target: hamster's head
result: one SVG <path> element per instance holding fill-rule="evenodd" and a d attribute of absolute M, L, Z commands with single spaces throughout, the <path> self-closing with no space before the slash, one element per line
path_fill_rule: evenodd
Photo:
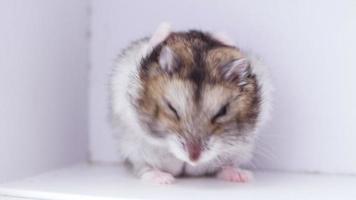
<path fill-rule="evenodd" d="M 142 59 L 139 74 L 140 89 L 137 98 L 133 101 L 141 123 L 145 129 L 149 138 L 168 147 L 171 152 L 178 158 L 192 165 L 206 162 L 215 159 L 224 159 L 224 155 L 234 152 L 240 152 L 242 157 L 251 151 L 254 138 L 254 131 L 259 113 L 260 95 L 256 78 L 251 70 L 249 61 L 244 56 L 236 47 L 225 44 L 207 33 L 195 31 L 187 32 L 171 32 L 164 40 L 154 47 L 148 55 Z"/>

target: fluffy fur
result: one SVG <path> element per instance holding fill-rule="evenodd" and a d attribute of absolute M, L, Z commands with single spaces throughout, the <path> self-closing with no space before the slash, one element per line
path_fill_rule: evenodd
<path fill-rule="evenodd" d="M 136 174 L 143 179 L 163 183 L 170 183 L 178 175 L 189 175 L 194 176 L 210 174 L 216 174 L 220 178 L 231 181 L 246 181 L 251 178 L 251 174 L 238 167 L 251 159 L 258 130 L 267 119 L 270 106 L 270 93 L 271 89 L 264 66 L 256 59 L 242 52 L 224 35 L 204 33 L 199 31 L 179 32 L 170 32 L 170 25 L 164 24 L 149 38 L 145 38 L 133 43 L 119 56 L 111 80 L 111 87 L 113 124 L 117 131 L 120 152 L 123 158 L 131 164 Z"/>

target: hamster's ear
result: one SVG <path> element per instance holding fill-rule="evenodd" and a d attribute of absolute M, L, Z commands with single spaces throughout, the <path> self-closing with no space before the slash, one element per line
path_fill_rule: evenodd
<path fill-rule="evenodd" d="M 212 33 L 212 37 L 217 40 L 226 45 L 230 46 L 234 46 L 235 44 L 235 42 L 224 32 L 215 32 L 217 33 Z"/>
<path fill-rule="evenodd" d="M 163 46 L 159 56 L 159 64 L 162 69 L 166 72 L 171 73 L 175 71 L 179 66 L 179 59 L 177 55 L 167 46 Z"/>
<path fill-rule="evenodd" d="M 232 61 L 229 63 L 222 66 L 222 74 L 225 80 L 230 81 L 237 81 L 240 86 L 247 84 L 246 79 L 250 74 L 251 73 L 250 64 L 250 63 L 247 58 L 241 58 Z"/>
<path fill-rule="evenodd" d="M 171 32 L 171 25 L 169 23 L 163 22 L 165 23 L 161 23 L 155 32 L 151 37 L 149 43 L 149 47 L 153 49 L 155 47 L 162 42 L 168 37 Z"/>

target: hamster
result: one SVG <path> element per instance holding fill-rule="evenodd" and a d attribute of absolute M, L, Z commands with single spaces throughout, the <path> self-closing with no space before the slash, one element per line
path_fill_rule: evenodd
<path fill-rule="evenodd" d="M 184 32 L 173 32 L 168 24 L 162 24 L 151 37 L 144 38 L 134 42 L 119 55 L 110 82 L 113 123 L 118 140 L 118 146 L 120 154 L 130 165 L 137 176 L 144 180 L 162 184 L 172 183 L 179 176 L 192 176 L 213 175 L 220 179 L 236 182 L 246 182 L 252 179 L 252 173 L 239 166 L 249 161 L 252 156 L 259 127 L 267 118 L 270 105 L 268 83 L 266 76 L 264 66 L 237 48 L 227 36 L 193 30 Z"/>

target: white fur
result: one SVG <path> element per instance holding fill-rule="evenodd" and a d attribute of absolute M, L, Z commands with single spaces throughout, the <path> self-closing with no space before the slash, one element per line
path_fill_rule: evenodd
<path fill-rule="evenodd" d="M 150 137 L 141 126 L 133 106 L 130 102 L 130 97 L 134 99 L 138 96 L 138 92 L 141 84 L 138 78 L 139 67 L 139 63 L 142 57 L 150 53 L 152 47 L 158 44 L 166 38 L 171 30 L 165 26 L 150 40 L 146 39 L 135 43 L 129 47 L 117 61 L 111 81 L 112 106 L 113 122 L 118 140 L 119 152 L 123 159 L 128 160 L 132 163 L 136 174 L 144 178 L 152 177 L 152 174 L 161 174 L 152 172 L 158 169 L 174 175 L 180 174 L 184 168 L 186 174 L 195 175 L 216 172 L 221 166 L 226 164 L 223 159 L 213 159 L 218 154 L 223 154 L 225 159 L 233 158 L 234 162 L 233 165 L 239 165 L 247 161 L 251 158 L 254 143 L 252 137 L 249 145 L 243 142 L 236 141 L 238 145 L 228 148 L 224 147 L 220 137 L 212 137 L 209 142 L 211 142 L 211 149 L 208 154 L 204 154 L 198 163 L 194 163 L 189 161 L 186 152 L 182 151 L 180 138 L 173 136 L 164 141 L 159 141 Z M 271 94 L 272 88 L 265 68 L 257 58 L 247 56 L 251 64 L 252 72 L 256 74 L 262 94 L 262 103 L 261 114 L 258 120 L 258 126 L 256 130 L 266 121 L 270 108 Z M 186 107 L 186 101 L 179 101 L 182 105 L 175 105 L 181 107 Z M 162 178 L 153 177 L 152 179 L 158 179 L 162 182 Z M 168 94 L 174 98 L 175 94 Z M 168 177 L 164 177 L 163 183 Z M 171 182 L 172 180 L 166 181 Z"/>
<path fill-rule="evenodd" d="M 169 23 L 166 23 L 164 22 L 160 24 L 156 31 L 152 36 L 150 40 L 149 39 L 148 47 L 152 49 L 153 48 L 162 42 L 168 37 L 171 32 L 171 27 Z"/>
<path fill-rule="evenodd" d="M 176 69 L 178 62 L 177 64 L 177 59 L 174 53 L 169 47 L 165 46 L 166 47 L 163 47 L 160 53 L 159 62 L 160 65 L 162 69 L 168 72 L 172 72 Z"/>

